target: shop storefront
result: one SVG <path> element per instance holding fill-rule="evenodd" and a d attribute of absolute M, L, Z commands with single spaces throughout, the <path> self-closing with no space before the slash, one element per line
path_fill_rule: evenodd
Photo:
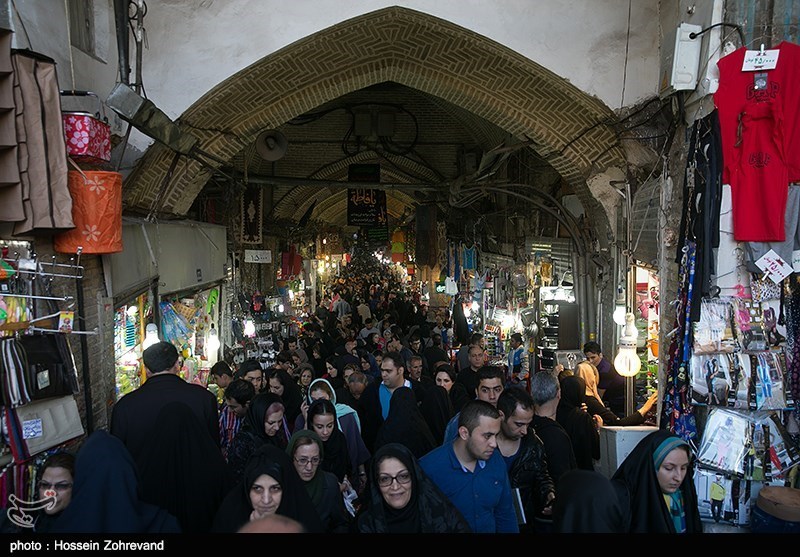
<path fill-rule="evenodd" d="M 148 345 L 161 340 L 173 342 L 185 360 L 181 375 L 187 380 L 206 386 L 208 369 L 219 359 L 220 340 L 227 330 L 221 317 L 226 257 L 226 231 L 224 227 L 184 221 L 154 224 L 135 219 L 126 219 L 123 225 L 124 252 L 105 256 L 106 280 L 114 299 L 115 310 L 114 319 L 115 376 L 117 398 L 137 388 L 145 379 L 141 358 L 142 352 Z M 139 265 L 130 265 L 130 261 L 138 261 Z"/>

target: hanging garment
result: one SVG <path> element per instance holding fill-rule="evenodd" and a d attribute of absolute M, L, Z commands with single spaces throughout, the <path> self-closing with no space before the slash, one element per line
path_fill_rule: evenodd
<path fill-rule="evenodd" d="M 747 49 L 743 47 L 720 59 L 718 65 L 720 74 L 719 87 L 713 98 L 719 111 L 725 167 L 723 177 L 724 183 L 731 183 L 730 171 L 734 160 L 733 150 L 739 138 L 739 115 L 748 111 L 753 104 L 764 103 L 774 103 L 780 105 L 785 124 L 784 133 L 790 182 L 800 181 L 800 120 L 800 45 L 787 42 L 782 42 L 774 48 L 779 51 L 778 63 L 774 69 L 763 72 L 741 71 Z M 756 87 L 756 76 L 760 73 L 764 74 L 765 80 Z"/>
<path fill-rule="evenodd" d="M 477 249 L 474 245 L 470 248 L 463 247 L 462 255 L 462 266 L 463 270 L 475 270 L 477 267 Z"/>
<path fill-rule="evenodd" d="M 788 183 L 800 180 L 800 69 L 800 46 L 783 41 L 775 49 L 780 51 L 776 68 L 766 71 L 742 71 L 746 50 L 744 46 L 718 61 L 720 75 L 719 88 L 713 97 L 719 112 L 724 164 L 723 182 L 731 185 L 734 202 L 734 232 L 738 241 L 783 241 L 784 233 L 782 229 Z M 748 205 L 750 199 L 758 203 L 753 206 Z M 769 180 L 763 187 L 760 180 Z M 760 212 L 766 206 L 768 213 Z"/>
<path fill-rule="evenodd" d="M 784 224 L 785 240 L 781 242 L 748 242 L 744 244 L 744 250 L 746 257 L 747 271 L 754 273 L 763 272 L 754 263 L 769 251 L 773 250 L 785 261 L 791 265 L 794 251 L 800 250 L 800 185 L 794 184 L 788 187 L 786 207 L 784 217 Z"/>
<path fill-rule="evenodd" d="M 67 165 L 66 146 L 61 115 L 60 93 L 57 78 L 55 63 L 52 59 L 33 52 L 16 50 L 12 54 L 12 65 L 14 73 L 14 95 L 19 165 L 24 213 L 24 219 L 15 224 L 13 234 L 19 235 L 54 232 L 73 228 L 72 211 L 72 202 L 67 183 Z"/>
<path fill-rule="evenodd" d="M 732 170 L 732 181 L 734 237 L 737 241 L 783 242 L 785 238 L 784 221 L 788 192 L 788 169 L 785 163 L 782 114 L 778 105 L 771 103 L 753 104 L 741 117 L 742 138 L 740 147 L 735 148 L 736 166 Z"/>
<path fill-rule="evenodd" d="M 449 296 L 455 296 L 458 292 L 458 288 L 456 283 L 453 278 L 449 276 L 445 278 L 445 294 Z"/>

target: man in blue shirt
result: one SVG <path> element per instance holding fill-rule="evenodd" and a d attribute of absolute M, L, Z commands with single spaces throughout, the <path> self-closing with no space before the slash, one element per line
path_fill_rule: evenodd
<path fill-rule="evenodd" d="M 504 383 L 503 370 L 495 366 L 482 366 L 477 373 L 478 386 L 476 399 L 485 401 L 496 407 L 500 395 L 504 389 Z M 459 419 L 459 413 L 456 413 L 447 423 L 443 439 L 443 444 L 447 444 L 458 437 Z"/>
<path fill-rule="evenodd" d="M 452 443 L 447 443 L 433 450 L 419 460 L 422 469 L 460 511 L 475 533 L 519 533 L 509 479 L 504 459 L 497 449 L 497 437 L 501 427 L 501 413 L 489 403 L 481 400 L 473 400 L 466 404 L 460 413 L 458 436 Z"/>

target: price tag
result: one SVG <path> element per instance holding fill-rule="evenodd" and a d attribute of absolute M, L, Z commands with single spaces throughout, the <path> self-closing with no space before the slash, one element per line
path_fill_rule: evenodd
<path fill-rule="evenodd" d="M 40 417 L 35 419 L 23 421 L 22 426 L 22 435 L 23 439 L 31 439 L 43 436 L 43 431 L 42 420 Z"/>
<path fill-rule="evenodd" d="M 787 277 L 792 274 L 793 270 L 792 266 L 785 261 L 773 250 L 770 250 L 755 262 L 756 266 L 763 271 L 768 278 L 777 284 L 784 280 Z"/>
<path fill-rule="evenodd" d="M 742 71 L 751 71 L 770 70 L 776 68 L 780 51 L 781 50 L 767 50 L 763 51 L 759 50 L 747 50 L 745 54 L 742 69 Z"/>
<path fill-rule="evenodd" d="M 244 261 L 248 263 L 267 264 L 272 263 L 272 259 L 271 250 L 245 250 L 245 254 Z"/>

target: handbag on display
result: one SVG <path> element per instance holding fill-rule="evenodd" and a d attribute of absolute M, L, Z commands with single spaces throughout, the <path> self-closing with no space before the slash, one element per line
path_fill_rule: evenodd
<path fill-rule="evenodd" d="M 16 461 L 23 461 L 43 451 L 47 450 L 84 434 L 84 430 L 74 396 L 70 395 L 35 401 L 17 408 L 6 408 L 6 421 L 9 431 L 9 438 L 13 456 Z"/>
<path fill-rule="evenodd" d="M 751 276 L 750 286 L 753 302 L 759 302 L 769 300 L 779 299 L 780 297 L 782 285 L 774 282 L 765 276 L 760 276 L 754 273 Z"/>
<path fill-rule="evenodd" d="M 18 341 L 24 352 L 27 363 L 24 375 L 25 382 L 31 399 L 36 400 L 75 394 L 79 392 L 77 373 L 73 357 L 66 336 L 60 334 L 22 335 Z"/>

